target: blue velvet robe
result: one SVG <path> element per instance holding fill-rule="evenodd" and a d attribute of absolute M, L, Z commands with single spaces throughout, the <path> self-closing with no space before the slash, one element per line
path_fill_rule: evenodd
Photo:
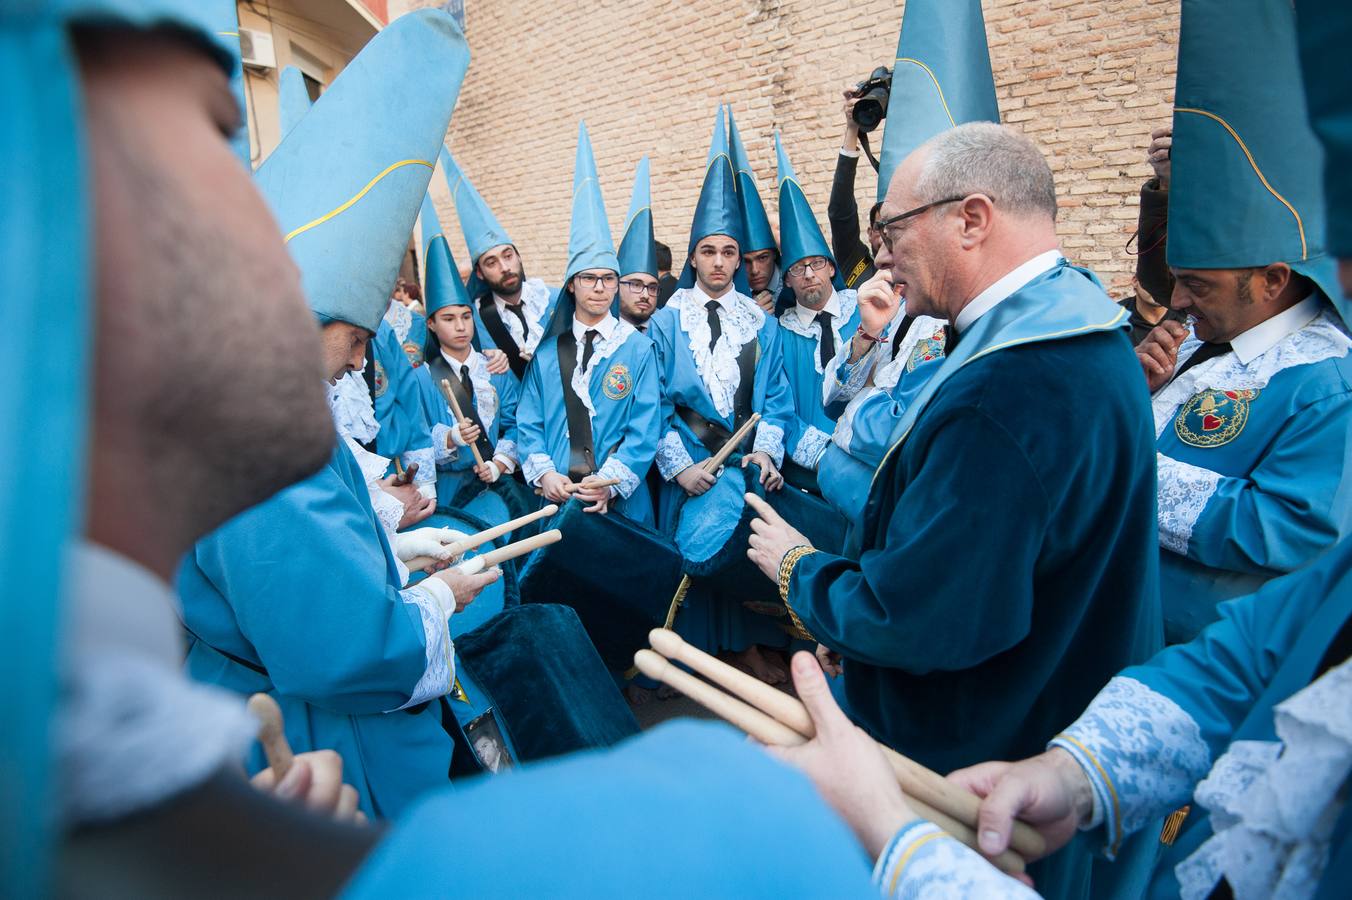
<path fill-rule="evenodd" d="M 1147 659 L 1162 644 L 1157 589 L 1153 439 L 1146 389 L 1124 329 L 1125 317 L 1089 275 L 1062 262 L 1004 300 L 971 326 L 904 415 L 876 477 L 862 520 L 851 532 L 846 557 L 817 552 L 801 559 L 791 577 L 789 603 L 815 638 L 845 657 L 841 693 L 850 716 L 884 743 L 941 772 L 992 759 L 1017 759 L 1038 753 L 1121 667 Z M 1055 895 L 1077 895 L 1088 880 L 1089 854 L 1083 849 L 1060 854 L 1041 866 L 1040 882 Z M 1094 379 L 1066 378 L 1066 372 L 1094 372 Z"/>
<path fill-rule="evenodd" d="M 1161 509 L 1161 593 L 1169 642 L 1188 641 L 1215 618 L 1217 602 L 1252 592 L 1268 580 L 1306 565 L 1352 530 L 1352 356 L 1345 355 L 1281 369 L 1259 390 L 1228 390 L 1224 380 L 1198 392 L 1178 406 L 1159 434 Z M 1200 513 L 1183 511 L 1205 497 Z M 1180 512 L 1168 515 L 1171 504 Z M 1185 499 L 1173 494 L 1186 490 Z"/>
<path fill-rule="evenodd" d="M 435 701 L 418 712 L 388 712 L 407 704 L 428 667 L 427 642 L 420 610 L 401 599 L 395 559 L 371 505 L 362 473 L 341 440 L 327 465 L 312 477 L 245 511 L 199 542 L 180 568 L 178 583 L 185 621 L 192 634 L 186 665 L 192 678 L 246 695 L 262 690 L 273 695 L 283 710 L 287 738 L 297 752 L 332 748 L 344 758 L 344 780 L 358 790 L 363 811 L 382 818 L 399 814 L 424 790 L 445 783 L 453 749 Z M 248 763 L 251 772 L 267 766 L 257 745 Z M 265 669 L 267 676 L 225 656 L 218 649 Z"/>
<path fill-rule="evenodd" d="M 629 482 L 618 486 L 630 493 L 612 498 L 612 510 L 649 525 L 653 520 L 653 506 L 645 478 L 656 454 L 661 422 L 661 381 L 653 342 L 645 335 L 633 330 L 618 348 L 603 358 L 598 350 L 586 374 L 589 396 L 595 412 L 591 420 L 593 447 L 599 474 Z M 523 381 L 517 413 L 518 444 L 523 470 L 529 481 L 532 470 L 527 464 L 533 454 L 547 456 L 556 472 L 568 476 L 570 445 L 556 337 L 542 339 Z M 570 324 L 567 339 L 573 340 Z"/>

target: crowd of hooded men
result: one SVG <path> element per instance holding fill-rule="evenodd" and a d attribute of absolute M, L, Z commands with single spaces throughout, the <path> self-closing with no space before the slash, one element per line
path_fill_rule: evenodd
<path fill-rule="evenodd" d="M 824 236 L 776 134 L 778 229 L 771 228 L 731 109 L 720 108 L 681 272 L 654 237 L 648 163 L 640 160 L 619 246 L 612 239 L 585 124 L 578 131 L 567 267 L 560 288 L 528 276 L 516 245 L 443 142 L 470 53 L 451 15 L 430 9 L 396 19 L 317 101 L 284 101 L 283 141 L 254 174 L 241 164 L 235 4 L 149 0 L 0 13 L 0 59 L 52 75 L 0 146 L 28 178 L 5 201 L 6 279 L 67 253 L 76 300 L 5 335 L 12 359 L 31 362 L 45 404 L 7 436 L 88 446 L 82 496 L 69 488 L 5 552 L 64 565 L 59 696 L 49 752 L 43 706 L 22 759 L 54 759 L 60 893 L 351 895 L 478 893 L 967 896 L 1331 897 L 1352 873 L 1352 661 L 1348 454 L 1352 433 L 1352 346 L 1335 257 L 1352 258 L 1352 83 L 1337 69 L 1352 15 L 1315 2 L 1184 0 L 1174 122 L 1152 133 L 1137 232 L 1134 295 L 1118 303 L 1058 250 L 1056 184 L 1042 152 L 999 118 L 979 2 L 907 2 L 873 205 L 862 240 L 855 191 L 859 135 L 851 90 Z M 468 536 L 550 503 L 562 531 L 605 521 L 584 564 L 603 573 L 654 547 L 745 556 L 774 603 L 739 603 L 744 588 L 685 573 L 675 596 L 652 569 L 667 627 L 769 683 L 793 682 L 817 736 L 767 754 L 712 725 L 672 723 L 635 737 L 643 681 L 609 656 L 581 597 L 528 597 L 543 582 L 568 593 L 545 553 L 478 568 Z M 882 747 L 895 748 L 981 797 L 974 850 L 911 809 Z M 274 698 L 296 757 L 280 778 L 242 701 L 257 692 Z M 1007 849 L 1015 819 L 1035 827 L 1052 851 L 1015 881 L 986 862 Z M 439 158 L 467 250 L 464 278 L 427 188 Z M 391 104 L 408 58 L 439 73 L 439 87 Z M 89 357 L 43 362 L 55 336 L 89 328 Z M 420 278 L 393 284 L 413 232 Z M 705 464 L 745 424 L 724 466 Z M 5 808 L 7 837 L 24 821 Z"/>

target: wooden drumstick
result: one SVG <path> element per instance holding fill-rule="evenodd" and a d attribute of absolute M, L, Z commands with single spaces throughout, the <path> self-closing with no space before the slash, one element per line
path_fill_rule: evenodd
<path fill-rule="evenodd" d="M 701 465 L 711 474 L 715 474 L 719 468 L 741 443 L 749 432 L 759 422 L 761 417 L 759 413 L 753 413 L 734 433 L 715 455 L 704 461 Z"/>
<path fill-rule="evenodd" d="M 734 696 L 683 671 L 657 652 L 645 649 L 635 652 L 635 665 L 642 674 L 676 689 L 762 743 L 774 746 L 795 746 L 806 742 L 807 738 L 791 728 Z M 920 800 L 908 796 L 907 801 L 916 814 L 934 823 L 960 841 L 976 849 L 977 837 L 974 830 Z M 991 861 L 1006 873 L 1022 873 L 1026 866 L 1024 859 L 1016 853 L 1007 850 Z"/>
<path fill-rule="evenodd" d="M 275 784 L 279 784 L 289 771 L 294 761 L 294 755 L 285 737 L 282 713 L 275 699 L 264 693 L 255 693 L 248 699 L 247 708 L 260 722 L 258 739 L 262 745 L 269 765 L 273 771 Z"/>
<path fill-rule="evenodd" d="M 552 529 L 522 540 L 512 543 L 459 563 L 455 568 L 465 574 L 475 574 L 497 565 L 502 562 L 525 555 L 537 549 L 562 540 L 562 532 L 557 529 Z"/>
<path fill-rule="evenodd" d="M 536 511 L 491 528 L 469 535 L 462 539 L 446 544 L 450 558 L 455 558 L 486 543 L 534 521 L 554 515 L 558 512 L 558 505 L 549 504 Z M 429 556 L 419 556 L 405 562 L 405 566 L 411 571 L 419 571 L 446 561 Z"/>
<path fill-rule="evenodd" d="M 654 629 L 649 634 L 650 644 L 660 655 L 682 663 L 808 739 L 815 735 L 815 726 L 801 701 L 694 647 L 673 631 L 666 629 Z M 977 822 L 980 798 L 888 747 L 880 745 L 905 793 L 974 830 Z M 1043 837 L 1025 823 L 1015 822 L 1011 845 L 1022 856 L 1036 858 L 1045 854 L 1046 846 Z"/>
<path fill-rule="evenodd" d="M 450 406 L 457 423 L 461 424 L 467 420 L 459 405 L 448 379 L 443 378 L 440 383 L 441 389 Z M 484 461 L 475 441 L 469 445 L 477 465 L 482 465 Z"/>

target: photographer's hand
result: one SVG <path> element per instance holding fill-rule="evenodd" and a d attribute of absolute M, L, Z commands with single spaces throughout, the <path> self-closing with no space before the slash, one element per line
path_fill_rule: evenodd
<path fill-rule="evenodd" d="M 853 109 L 858 100 L 855 83 L 849 83 L 843 92 L 844 103 L 843 108 L 845 124 L 845 129 L 842 141 L 841 150 L 851 153 L 858 153 L 859 145 L 858 141 L 859 135 L 859 128 L 853 117 Z"/>

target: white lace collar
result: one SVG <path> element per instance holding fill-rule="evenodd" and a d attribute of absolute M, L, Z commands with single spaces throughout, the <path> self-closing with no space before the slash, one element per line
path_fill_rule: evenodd
<path fill-rule="evenodd" d="M 593 356 L 588 369 L 584 372 L 581 365 L 583 348 L 582 337 L 578 336 L 576 327 L 578 323 L 574 320 L 574 334 L 578 344 L 578 364 L 574 369 L 570 382 L 573 391 L 587 409 L 591 418 L 595 416 L 595 407 L 590 394 L 590 376 L 607 358 L 617 351 L 636 330 L 631 324 L 608 316 L 609 324 L 609 335 L 602 331 L 601 339 L 593 345 Z"/>
<path fill-rule="evenodd" d="M 756 340 L 766 314 L 750 299 L 733 289 L 719 298 L 721 334 L 712 352 L 709 347 L 711 335 L 706 305 L 711 299 L 697 287 L 691 289 L 679 308 L 681 328 L 689 335 L 689 346 L 696 368 L 715 407 L 722 416 L 730 416 L 741 373 L 736 362 L 741 349 L 749 340 Z"/>
<path fill-rule="evenodd" d="M 1317 294 L 1311 294 L 1299 303 L 1256 325 L 1232 339 L 1230 343 L 1233 352 L 1246 365 L 1273 347 L 1281 340 L 1305 327 L 1319 314 L 1321 301 Z"/>
<path fill-rule="evenodd" d="M 1158 392 L 1151 401 L 1158 438 L 1181 405 L 1200 392 L 1210 389 L 1233 390 L 1262 390 L 1277 373 L 1286 369 L 1347 355 L 1352 346 L 1346 327 L 1330 307 L 1323 306 L 1317 316 L 1302 328 L 1283 337 L 1267 350 L 1246 364 L 1234 353 L 1224 353 L 1190 368 Z M 1178 359 L 1179 366 L 1202 344 L 1192 334 L 1180 348 Z"/>
<path fill-rule="evenodd" d="M 412 312 L 397 300 L 391 302 L 385 314 L 384 319 L 391 327 L 400 343 L 404 343 L 407 339 L 412 323 Z"/>
<path fill-rule="evenodd" d="M 1223 875 L 1238 900 L 1253 898 L 1302 898 L 1312 896 L 1327 863 L 1330 839 L 1345 802 L 1340 792 L 1352 768 L 1352 667 L 1352 660 L 1336 667 L 1274 708 L 1277 741 L 1235 741 L 1196 790 L 1196 801 L 1210 811 L 1214 835 L 1176 869 L 1183 899 L 1206 898 Z"/>
<path fill-rule="evenodd" d="M 467 365 L 474 390 L 476 410 L 485 430 L 491 431 L 493 422 L 496 416 L 498 400 L 497 392 L 492 383 L 492 377 L 488 370 L 486 357 L 481 353 L 472 349 L 463 363 L 454 359 L 443 347 L 442 356 L 454 375 L 458 377 L 462 366 Z"/>
<path fill-rule="evenodd" d="M 1063 257 L 1059 250 L 1051 250 L 1040 254 L 1020 265 L 982 291 L 960 311 L 953 323 L 958 332 L 964 332 L 982 316 L 1037 277 L 1057 265 Z"/>
<path fill-rule="evenodd" d="M 380 427 L 374 413 L 373 402 L 365 381 L 359 373 L 347 372 L 334 385 L 328 386 L 328 399 L 335 426 L 340 435 L 354 438 L 361 443 L 368 443 L 376 437 Z"/>

